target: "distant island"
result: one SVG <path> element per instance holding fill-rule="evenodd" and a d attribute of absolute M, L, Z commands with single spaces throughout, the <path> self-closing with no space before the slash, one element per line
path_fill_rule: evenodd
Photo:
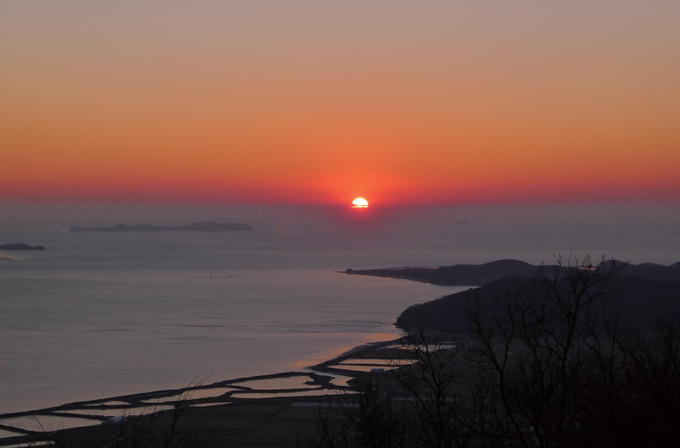
<path fill-rule="evenodd" d="M 40 245 L 30 246 L 32 245 L 21 243 L 11 243 L 9 244 L 0 245 L 0 250 L 18 251 L 27 250 L 45 250 L 44 246 Z"/>
<path fill-rule="evenodd" d="M 92 227 L 88 228 L 80 227 L 71 227 L 68 232 L 149 232 L 172 231 L 191 231 L 208 232 L 231 231 L 254 231 L 253 227 L 245 223 L 218 223 L 210 221 L 211 222 L 200 222 L 187 225 L 174 227 L 168 226 L 158 226 L 142 223 L 129 226 L 124 224 L 118 224 L 108 227 Z"/>

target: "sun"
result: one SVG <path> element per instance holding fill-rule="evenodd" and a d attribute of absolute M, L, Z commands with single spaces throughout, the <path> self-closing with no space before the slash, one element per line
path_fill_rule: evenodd
<path fill-rule="evenodd" d="M 352 208 L 367 208 L 368 206 L 368 202 L 366 199 L 362 198 L 357 198 L 352 201 Z"/>

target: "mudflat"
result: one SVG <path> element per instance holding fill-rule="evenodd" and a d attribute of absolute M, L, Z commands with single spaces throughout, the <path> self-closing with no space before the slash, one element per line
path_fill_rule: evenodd
<path fill-rule="evenodd" d="M 400 339 L 366 344 L 304 370 L 226 380 L 208 384 L 198 383 L 179 389 L 170 389 L 70 403 L 54 407 L 0 415 L 0 446 L 54 442 L 75 448 L 82 447 L 105 446 L 133 432 L 142 438 L 155 439 L 171 437 L 175 440 L 200 441 L 201 446 L 224 446 L 293 447 L 315 435 L 320 408 L 331 406 L 335 394 L 352 390 L 348 382 L 365 375 L 378 375 L 391 367 L 387 359 L 400 349 Z"/>

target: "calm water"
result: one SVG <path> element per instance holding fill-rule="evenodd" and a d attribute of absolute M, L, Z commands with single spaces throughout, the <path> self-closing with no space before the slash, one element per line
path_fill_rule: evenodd
<path fill-rule="evenodd" d="M 358 219 L 335 210 L 293 207 L 169 208 L 0 207 L 0 243 L 21 242 L 46 245 L 45 252 L 2 252 L 15 258 L 0 265 L 0 412 L 20 411 L 88 399 L 181 386 L 209 377 L 208 382 L 306 367 L 366 341 L 396 337 L 392 323 L 405 307 L 460 290 L 411 282 L 338 274 L 346 268 L 477 263 L 504 258 L 552 262 L 554 253 L 607 255 L 637 263 L 647 261 L 667 264 L 680 261 L 678 205 L 640 207 L 546 207 L 448 208 L 387 211 Z M 68 233 L 68 226 L 145 222 L 174 225 L 210 219 L 249 222 L 255 226 L 256 232 L 196 233 Z"/>

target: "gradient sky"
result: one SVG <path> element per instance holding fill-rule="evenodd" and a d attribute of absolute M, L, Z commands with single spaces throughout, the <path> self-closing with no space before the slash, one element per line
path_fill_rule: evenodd
<path fill-rule="evenodd" d="M 680 3 L 676 1 L 467 1 L 463 2 L 381 1 L 7 1 L 0 2 L 0 202 L 241 203 L 348 203 L 358 195 L 380 204 L 425 204 L 550 203 L 608 201 L 680 201 Z"/>

